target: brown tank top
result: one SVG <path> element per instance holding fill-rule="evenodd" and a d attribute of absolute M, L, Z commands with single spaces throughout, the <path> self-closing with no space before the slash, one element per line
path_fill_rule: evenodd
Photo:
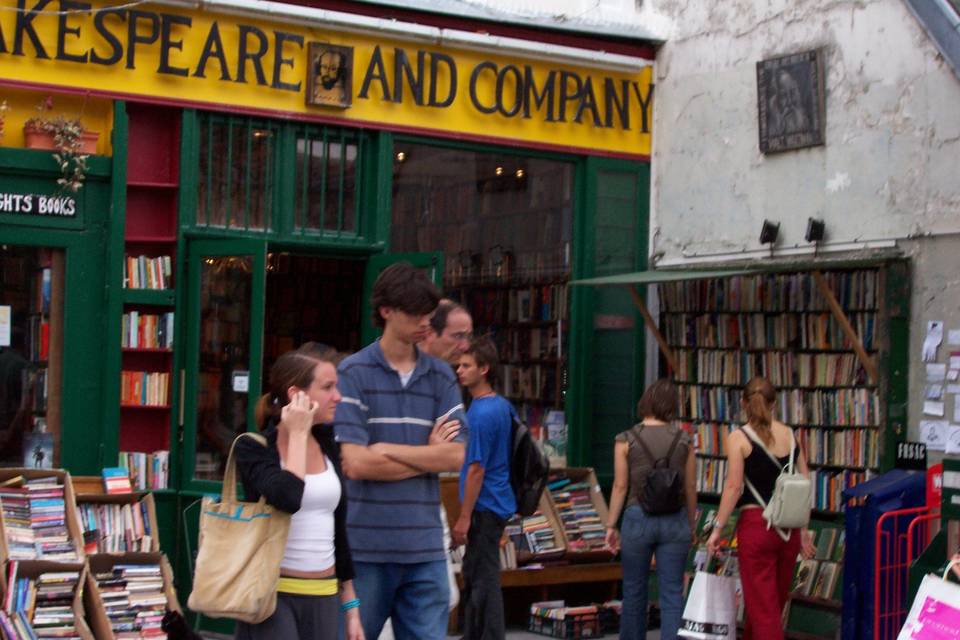
<path fill-rule="evenodd" d="M 691 444 L 691 436 L 676 423 L 647 426 L 640 423 L 616 436 L 615 441 L 628 443 L 628 456 L 629 488 L 627 498 L 627 505 L 639 505 L 639 495 L 647 475 L 652 470 L 656 460 L 666 456 L 676 435 L 680 432 L 680 438 L 669 462 L 670 468 L 679 470 L 682 480 L 686 461 Z M 633 439 L 641 438 L 655 458 L 651 459 L 640 446 L 633 444 L 628 436 L 632 432 Z"/>

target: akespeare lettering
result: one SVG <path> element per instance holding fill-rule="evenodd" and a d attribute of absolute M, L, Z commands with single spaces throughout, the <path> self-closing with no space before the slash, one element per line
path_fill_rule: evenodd
<path fill-rule="evenodd" d="M 0 13 L 0 76 L 12 80 L 94 88 L 106 94 L 153 95 L 201 104 L 228 104 L 245 108 L 324 115 L 367 123 L 385 122 L 397 125 L 550 142 L 567 146 L 641 154 L 648 153 L 654 88 L 649 68 L 628 74 L 552 65 L 475 51 L 456 51 L 430 45 L 417 47 L 379 41 L 370 35 L 324 32 L 312 27 L 277 24 L 197 10 L 148 10 L 145 5 L 119 8 L 78 0 L 16 0 L 17 13 Z M 306 97 L 310 74 L 318 74 L 307 53 L 312 41 L 352 49 L 351 100 L 343 100 L 346 108 L 334 113 Z"/>

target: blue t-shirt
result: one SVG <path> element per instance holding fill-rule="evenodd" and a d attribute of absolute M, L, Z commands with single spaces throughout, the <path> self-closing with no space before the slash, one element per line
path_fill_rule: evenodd
<path fill-rule="evenodd" d="M 467 426 L 459 387 L 449 364 L 418 351 L 417 361 L 411 377 L 404 386 L 397 371 L 388 364 L 378 341 L 345 359 L 339 366 L 338 388 L 343 397 L 337 408 L 334 425 L 337 442 L 367 446 L 379 442 L 425 446 L 436 418 L 449 415 L 464 424 L 456 441 L 463 442 L 466 438 Z M 377 563 L 415 563 L 445 560 L 438 474 L 427 473 L 396 481 L 346 480 L 348 539 L 354 561 Z"/>
<path fill-rule="evenodd" d="M 462 503 L 467 471 L 471 463 L 479 463 L 485 470 L 482 486 L 474 510 L 492 512 L 504 518 L 512 517 L 516 511 L 516 501 L 510 483 L 510 460 L 512 425 L 512 407 L 503 397 L 496 395 L 473 400 L 467 412 L 467 419 L 470 426 L 468 443 L 460 478 L 460 498 Z"/>

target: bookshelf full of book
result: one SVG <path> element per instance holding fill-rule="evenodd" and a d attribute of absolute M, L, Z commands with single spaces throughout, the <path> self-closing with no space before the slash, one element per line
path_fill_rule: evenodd
<path fill-rule="evenodd" d="M 128 103 L 126 107 L 128 123 L 128 151 L 125 230 L 125 259 L 123 265 L 123 308 L 121 324 L 120 422 L 119 445 L 121 464 L 136 454 L 165 457 L 170 448 L 173 392 L 172 384 L 176 325 L 174 287 L 174 269 L 177 246 L 177 215 L 179 183 L 179 117 L 175 111 L 160 107 Z"/>
<path fill-rule="evenodd" d="M 722 490 L 726 469 L 724 436 L 742 423 L 740 400 L 743 386 L 755 375 L 766 376 L 778 390 L 777 418 L 793 427 L 810 464 L 814 484 L 813 509 L 825 515 L 843 511 L 842 491 L 869 478 L 881 465 L 884 416 L 880 380 L 871 380 L 809 272 L 760 274 L 667 283 L 660 286 L 660 328 L 677 362 L 675 378 L 680 390 L 680 419 L 690 424 L 697 441 L 697 486 L 703 497 L 716 497 Z M 877 361 L 882 347 L 883 300 L 881 267 L 824 272 L 825 279 L 870 357 Z"/>

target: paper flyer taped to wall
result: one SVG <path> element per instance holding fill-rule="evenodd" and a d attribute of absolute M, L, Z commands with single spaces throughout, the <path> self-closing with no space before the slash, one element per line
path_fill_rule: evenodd
<path fill-rule="evenodd" d="M 925 362 L 936 362 L 938 347 L 942 342 L 944 325 L 942 321 L 928 321 L 927 326 L 927 332 L 923 343 L 922 360 Z"/>
<path fill-rule="evenodd" d="M 927 446 L 928 450 L 944 451 L 946 446 L 947 431 L 949 423 L 945 421 L 925 420 L 920 422 L 920 432 L 921 440 Z"/>

